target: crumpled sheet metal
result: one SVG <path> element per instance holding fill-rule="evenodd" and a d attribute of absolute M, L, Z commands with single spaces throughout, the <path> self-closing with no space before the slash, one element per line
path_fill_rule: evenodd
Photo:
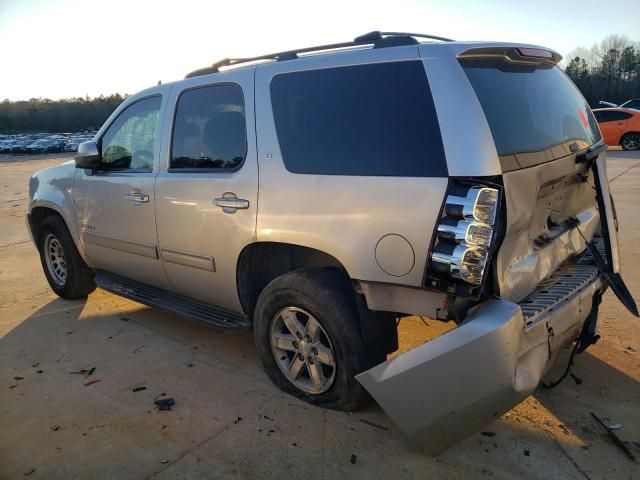
<path fill-rule="evenodd" d="M 534 240 L 543 234 L 554 236 L 548 227 L 550 221 L 561 223 L 570 218 L 576 218 L 580 221 L 579 228 L 587 239 L 591 239 L 599 226 L 599 217 L 596 204 L 592 173 L 585 164 L 576 164 L 573 157 L 503 174 L 507 219 L 506 233 L 495 260 L 496 279 L 501 298 L 517 302 L 531 293 L 540 282 L 551 274 L 568 258 L 583 251 L 586 247 L 584 240 L 575 228 L 560 235 L 547 245 L 537 247 Z M 577 174 L 587 176 L 588 181 L 579 182 Z"/>
<path fill-rule="evenodd" d="M 414 446 L 431 455 L 436 455 L 482 428 L 521 401 L 534 391 L 564 345 L 575 339 L 591 309 L 593 295 L 603 285 L 599 278 L 552 312 L 546 319 L 528 330 L 523 327 L 524 321 L 519 305 L 505 300 L 493 299 L 475 307 L 469 311 L 467 322 L 437 338 L 399 355 L 360 374 L 356 378 L 385 411 Z M 549 342 L 547 326 L 553 327 L 554 335 Z"/>

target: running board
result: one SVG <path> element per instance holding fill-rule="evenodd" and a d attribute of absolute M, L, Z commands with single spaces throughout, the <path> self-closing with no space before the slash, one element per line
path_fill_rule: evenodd
<path fill-rule="evenodd" d="M 251 325 L 247 318 L 243 315 L 218 307 L 191 299 L 185 296 L 154 287 L 110 273 L 98 270 L 95 275 L 95 282 L 101 288 L 115 294 L 144 304 L 149 306 L 161 308 L 187 317 L 202 321 L 214 327 L 229 330 L 249 330 Z"/>

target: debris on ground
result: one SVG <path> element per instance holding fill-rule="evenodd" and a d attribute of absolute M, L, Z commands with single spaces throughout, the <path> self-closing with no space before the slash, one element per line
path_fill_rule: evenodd
<path fill-rule="evenodd" d="M 142 350 L 145 346 L 146 345 L 142 345 L 133 350 L 134 355 L 136 353 L 137 353 Z"/>
<path fill-rule="evenodd" d="M 130 321 L 130 318 L 126 317 L 120 317 L 120 320 L 126 322 Z"/>
<path fill-rule="evenodd" d="M 623 425 L 619 423 L 614 423 L 616 424 L 612 424 L 608 425 L 608 428 L 611 430 L 618 430 L 623 428 Z"/>
<path fill-rule="evenodd" d="M 168 398 L 162 398 L 154 400 L 154 405 L 157 407 L 158 411 L 170 411 L 172 406 L 175 404 L 175 400 L 170 397 L 166 397 Z"/>
<path fill-rule="evenodd" d="M 595 413 L 591 412 L 592 417 L 604 428 L 609 436 L 612 440 L 620 449 L 624 451 L 628 458 L 635 461 L 637 459 L 633 453 L 627 446 L 618 436 L 615 431 L 609 428 Z"/>
<path fill-rule="evenodd" d="M 378 429 L 385 431 L 389 431 L 389 428 L 383 425 L 370 421 L 366 419 L 359 419 L 359 421 L 363 423 L 371 426 Z"/>
<path fill-rule="evenodd" d="M 194 365 L 193 363 L 189 362 L 184 365 L 188 368 L 192 368 Z"/>
<path fill-rule="evenodd" d="M 495 432 L 487 431 L 483 431 L 482 430 L 481 435 L 488 437 L 493 437 L 497 434 Z"/>
<path fill-rule="evenodd" d="M 89 381 L 84 384 L 85 387 L 88 386 L 98 383 L 102 380 L 100 379 L 94 379 Z"/>
<path fill-rule="evenodd" d="M 14 380 L 19 381 L 24 379 L 24 377 L 20 376 L 14 376 L 14 378 L 13 376 Z"/>
<path fill-rule="evenodd" d="M 39 366 L 40 362 L 36 362 L 35 364 L 32 364 L 32 368 L 37 368 Z"/>
<path fill-rule="evenodd" d="M 43 370 L 39 369 L 37 370 L 36 371 L 37 374 L 42 374 L 43 372 Z"/>
<path fill-rule="evenodd" d="M 133 387 L 132 392 L 136 393 L 144 390 L 146 390 L 146 386 L 139 386 L 134 388 Z"/>
<path fill-rule="evenodd" d="M 572 379 L 574 380 L 577 385 L 581 385 L 583 382 L 583 380 L 575 375 L 573 372 L 570 372 L 569 374 Z"/>
<path fill-rule="evenodd" d="M 243 418 L 239 416 L 232 422 L 235 424 L 239 423 L 242 419 Z"/>
<path fill-rule="evenodd" d="M 97 367 L 93 367 L 89 368 L 84 368 L 77 371 L 71 371 L 70 374 L 78 374 L 83 375 L 86 377 L 90 376 L 95 372 L 96 368 Z"/>
<path fill-rule="evenodd" d="M 166 459 L 162 459 L 161 462 L 161 464 L 168 464 L 169 462 L 169 460 L 165 458 Z"/>
<path fill-rule="evenodd" d="M 526 449 L 523 452 L 524 456 L 530 457 L 531 453 L 530 450 Z"/>
<path fill-rule="evenodd" d="M 351 464 L 355 464 L 357 459 L 356 455 L 354 454 L 352 454 L 350 458 L 350 462 Z"/>
<path fill-rule="evenodd" d="M 55 425 L 51 427 L 51 430 L 54 431 L 54 432 L 59 430 L 60 428 L 60 426 L 59 425 Z"/>
<path fill-rule="evenodd" d="M 36 470 L 35 468 L 31 468 L 31 469 L 24 473 L 24 476 L 28 476 L 34 473 Z"/>
<path fill-rule="evenodd" d="M 624 351 L 627 353 L 634 353 L 638 351 L 633 347 L 631 346 L 627 346 Z"/>

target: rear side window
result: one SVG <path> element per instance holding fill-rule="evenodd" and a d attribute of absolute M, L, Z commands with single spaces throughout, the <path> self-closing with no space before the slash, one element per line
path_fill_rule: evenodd
<path fill-rule="evenodd" d="M 285 166 L 290 172 L 304 174 L 374 176 L 437 177 L 447 176 L 447 169 L 437 117 L 423 64 L 419 61 L 406 61 L 303 71 L 277 75 L 271 82 L 271 98 L 276 129 Z"/>
<path fill-rule="evenodd" d="M 625 112 L 617 111 L 595 111 L 594 114 L 598 122 L 602 123 L 625 120 L 632 117 L 632 115 Z"/>
<path fill-rule="evenodd" d="M 557 66 L 516 65 L 500 60 L 488 60 L 468 59 L 460 62 L 481 104 L 490 127 L 498 153 L 502 157 L 514 155 L 521 168 L 572 154 L 570 145 L 574 143 L 581 150 L 599 141 L 601 137 L 596 121 L 587 103 L 578 90 L 565 74 Z"/>
<path fill-rule="evenodd" d="M 247 150 L 245 115 L 243 96 L 241 88 L 237 85 L 223 84 L 224 85 L 207 86 L 185 91 L 180 96 L 177 104 L 173 131 L 170 170 L 187 169 L 208 169 L 233 170 L 239 168 L 244 160 Z"/>

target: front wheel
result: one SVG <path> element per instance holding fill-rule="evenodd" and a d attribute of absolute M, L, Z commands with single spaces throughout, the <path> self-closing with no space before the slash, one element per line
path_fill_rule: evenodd
<path fill-rule="evenodd" d="M 46 218 L 42 223 L 38 240 L 38 247 L 44 272 L 50 286 L 58 296 L 67 299 L 76 299 L 85 297 L 96 288 L 93 271 L 88 267 L 80 255 L 71 236 L 64 222 L 60 217 L 53 215 Z"/>
<path fill-rule="evenodd" d="M 621 147 L 625 150 L 630 151 L 634 151 L 640 149 L 640 133 L 634 133 L 628 133 L 623 136 L 620 143 Z"/>
<path fill-rule="evenodd" d="M 283 275 L 272 281 L 261 293 L 256 306 L 254 321 L 254 333 L 256 345 L 267 374 L 276 386 L 286 392 L 323 407 L 349 411 L 357 409 L 370 398 L 354 376 L 372 366 L 372 357 L 367 351 L 362 337 L 357 309 L 352 288 L 348 280 L 337 272 L 321 269 L 300 269 Z"/>

